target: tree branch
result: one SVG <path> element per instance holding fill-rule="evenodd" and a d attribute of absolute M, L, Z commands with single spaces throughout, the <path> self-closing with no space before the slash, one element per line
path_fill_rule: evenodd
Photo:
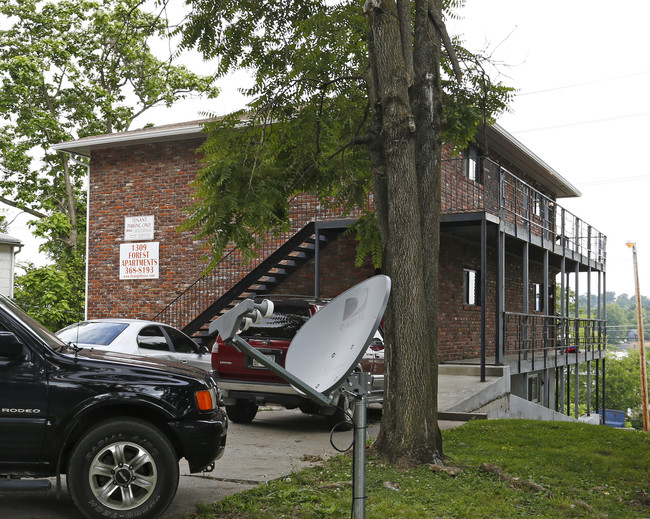
<path fill-rule="evenodd" d="M 41 218 L 47 218 L 48 216 L 47 214 L 39 212 L 39 211 L 22 206 L 17 203 L 5 198 L 0 195 L 0 202 L 10 206 L 21 210 L 36 217 Z"/>
<path fill-rule="evenodd" d="M 457 56 L 443 20 L 435 9 L 434 0 L 429 0 L 429 4 L 428 11 L 429 17 L 439 32 L 449 55 L 450 60 L 458 82 L 461 83 L 463 77 Z"/>

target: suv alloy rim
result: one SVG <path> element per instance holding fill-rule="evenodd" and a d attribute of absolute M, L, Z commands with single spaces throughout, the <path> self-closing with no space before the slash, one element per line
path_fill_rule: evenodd
<path fill-rule="evenodd" d="M 157 472 L 156 465 L 150 453 L 139 445 L 129 442 L 117 442 L 109 445 L 100 450 L 91 463 L 89 473 L 89 483 L 94 496 L 106 507 L 116 510 L 129 510 L 137 507 L 146 502 L 155 488 L 157 480 Z"/>

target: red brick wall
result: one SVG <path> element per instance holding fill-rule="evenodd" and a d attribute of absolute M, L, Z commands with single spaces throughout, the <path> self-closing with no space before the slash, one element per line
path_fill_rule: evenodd
<path fill-rule="evenodd" d="M 183 222 L 194 191 L 191 183 L 201 165 L 196 150 L 201 140 L 191 140 L 106 149 L 93 152 L 90 179 L 88 283 L 88 313 L 90 318 L 109 317 L 151 318 L 187 286 L 189 282 L 199 277 L 205 265 L 200 259 L 202 253 L 201 244 L 194 240 L 194 231 L 178 232 L 178 226 Z M 159 242 L 159 279 L 133 280 L 119 280 L 120 244 L 124 243 L 124 217 L 155 215 L 155 228 L 154 241 Z"/>
<path fill-rule="evenodd" d="M 439 353 L 441 361 L 447 361 L 479 357 L 481 345 L 481 306 L 463 305 L 463 269 L 469 268 L 480 272 L 481 249 L 479 245 L 442 235 L 441 240 L 439 280 Z M 487 307 L 488 311 L 486 316 L 487 328 L 487 340 L 494 355 L 494 345 L 495 327 L 494 323 L 496 258 L 493 250 L 488 248 Z"/>
<path fill-rule="evenodd" d="M 90 182 L 89 261 L 89 317 L 128 317 L 151 318 L 182 292 L 201 275 L 206 264 L 200 259 L 204 252 L 201 244 L 195 240 L 193 231 L 178 232 L 178 227 L 183 222 L 194 191 L 192 183 L 201 164 L 195 151 L 202 140 L 192 140 L 108 149 L 93 152 Z M 443 235 L 441 239 L 440 274 L 440 359 L 444 361 L 479 357 L 480 351 L 481 316 L 480 307 L 463 305 L 463 268 L 480 269 L 480 245 Z M 160 243 L 160 279 L 142 280 L 119 280 L 119 245 L 124 243 L 124 217 L 148 215 L 155 216 L 155 241 Z M 332 297 L 375 273 L 369 263 L 358 269 L 354 267 L 356 241 L 352 235 L 343 235 L 322 250 L 320 270 L 320 296 Z M 506 261 L 506 311 L 522 312 L 522 259 L 508 254 Z M 488 355 L 494 355 L 495 328 L 496 251 L 488 248 L 487 337 Z M 277 288 L 276 293 L 313 295 L 314 291 L 314 264 L 312 259 Z M 530 281 L 542 283 L 543 277 L 541 265 L 531 263 Z M 472 203 L 474 192 L 461 190 L 461 204 Z M 305 207 L 315 204 L 305 199 Z"/>
<path fill-rule="evenodd" d="M 321 250 L 320 261 L 320 297 L 331 298 L 336 296 L 349 288 L 375 274 L 375 270 L 369 260 L 360 268 L 354 266 L 357 243 L 354 234 L 344 234 Z M 298 270 L 288 277 L 273 293 L 279 294 L 306 295 L 313 296 L 315 289 L 315 262 L 312 258 Z"/>
<path fill-rule="evenodd" d="M 459 240 L 443 234 L 441 240 L 439 287 L 440 294 L 439 309 L 439 352 L 441 361 L 479 358 L 481 351 L 481 307 L 477 305 L 463 305 L 463 269 L 471 269 L 480 272 L 481 268 L 480 262 L 481 254 L 480 245 L 463 240 Z M 495 320 L 497 256 L 496 250 L 488 247 L 487 251 L 486 336 L 486 356 L 495 355 L 496 329 Z M 521 256 L 506 254 L 505 292 L 505 311 L 519 313 L 523 312 L 523 260 Z M 532 290 L 532 283 L 544 284 L 543 265 L 530 261 L 529 266 L 529 313 L 534 313 L 534 294 Z M 553 271 L 549 278 L 555 279 Z"/>

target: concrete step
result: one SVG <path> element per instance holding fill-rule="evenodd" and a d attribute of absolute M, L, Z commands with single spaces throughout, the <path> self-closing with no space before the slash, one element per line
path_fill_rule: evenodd
<path fill-rule="evenodd" d="M 470 365 L 459 365 L 445 364 L 439 366 L 438 389 L 438 408 L 440 412 L 451 413 L 472 413 L 492 401 L 510 392 L 510 369 L 506 366 L 490 366 L 486 373 L 486 381 L 480 382 L 480 366 Z"/>

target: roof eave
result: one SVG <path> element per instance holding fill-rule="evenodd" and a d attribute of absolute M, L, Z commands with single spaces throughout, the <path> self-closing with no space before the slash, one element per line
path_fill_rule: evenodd
<path fill-rule="evenodd" d="M 170 125 L 118 133 L 87 137 L 77 140 L 54 144 L 51 148 L 57 151 L 66 152 L 71 154 L 89 157 L 92 150 L 161 142 L 167 142 L 204 137 L 203 125 L 206 121 L 202 120 L 179 125 Z"/>
<path fill-rule="evenodd" d="M 487 128 L 487 135 L 489 147 L 499 155 L 511 162 L 527 173 L 545 187 L 555 194 L 556 198 L 579 197 L 583 194 L 555 170 L 519 141 L 496 123 Z M 481 142 L 484 138 L 483 131 L 479 131 L 476 136 Z"/>

